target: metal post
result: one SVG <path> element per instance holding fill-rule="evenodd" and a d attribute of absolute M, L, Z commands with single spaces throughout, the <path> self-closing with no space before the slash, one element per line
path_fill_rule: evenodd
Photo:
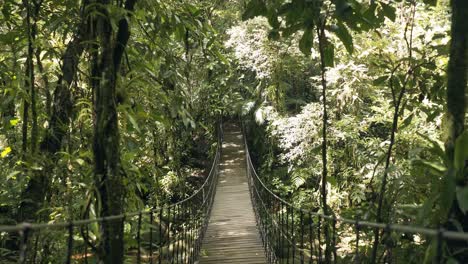
<path fill-rule="evenodd" d="M 288 243 L 287 252 L 287 256 L 286 263 L 289 264 L 290 254 L 290 244 L 289 229 L 289 206 L 286 205 L 286 230 L 285 234 L 287 234 L 286 241 Z"/>
<path fill-rule="evenodd" d="M 355 263 L 359 264 L 360 263 L 359 250 L 360 231 L 360 229 L 359 220 L 357 219 L 356 218 L 355 225 L 356 234 L 355 251 Z"/>
<path fill-rule="evenodd" d="M 159 253 L 158 260 L 158 264 L 160 264 L 162 263 L 163 253 L 163 245 L 164 245 L 163 241 L 164 237 L 162 228 L 163 218 L 163 208 L 160 208 L 159 213 L 159 239 L 158 243 L 159 247 L 158 249 Z M 166 227 L 166 231 L 169 232 L 168 227 Z"/>
<path fill-rule="evenodd" d="M 336 231 L 337 219 L 334 217 L 333 216 L 332 223 L 332 241 L 333 249 L 332 247 L 333 257 L 333 263 L 336 264 L 337 262 L 337 258 L 336 241 L 337 229 Z"/>
<path fill-rule="evenodd" d="M 26 263 L 27 259 L 27 251 L 28 247 L 27 247 L 30 230 L 30 225 L 25 223 L 20 231 L 20 237 L 21 241 L 19 259 L 19 263 L 22 264 Z"/>
<path fill-rule="evenodd" d="M 300 247 L 300 263 L 303 264 L 304 262 L 304 249 L 305 251 L 304 244 L 304 216 L 303 211 L 300 211 L 300 232 L 301 236 Z"/>
<path fill-rule="evenodd" d="M 140 211 L 138 215 L 137 232 L 137 264 L 140 264 L 141 262 L 141 232 L 142 216 L 142 212 Z"/>
<path fill-rule="evenodd" d="M 68 231 L 67 252 L 67 256 L 66 263 L 69 264 L 71 263 L 71 259 L 73 252 L 73 232 L 74 228 L 73 226 L 73 222 L 70 222 L 68 225 Z"/>
<path fill-rule="evenodd" d="M 321 216 L 317 216 L 318 220 L 317 226 L 317 230 L 318 250 L 318 263 L 322 263 L 322 256 L 321 239 Z"/>
<path fill-rule="evenodd" d="M 295 263 L 296 245 L 295 233 L 294 218 L 294 212 L 295 208 L 292 208 L 291 213 L 291 234 L 292 252 L 292 262 L 293 264 Z"/>
<path fill-rule="evenodd" d="M 149 215 L 150 217 L 149 234 L 149 263 L 152 264 L 153 264 L 153 230 L 154 218 L 154 214 L 153 210 L 151 210 Z"/>
<path fill-rule="evenodd" d="M 312 264 L 312 262 L 314 254 L 314 238 L 313 231 L 314 233 L 313 224 L 313 217 L 311 213 L 309 211 L 308 215 L 310 220 L 309 227 L 309 235 L 310 251 L 310 255 L 309 264 Z"/>
<path fill-rule="evenodd" d="M 443 263 L 443 250 L 442 250 L 444 235 L 444 230 L 443 228 L 439 228 L 437 234 L 436 240 L 437 246 L 436 259 L 436 263 Z"/>

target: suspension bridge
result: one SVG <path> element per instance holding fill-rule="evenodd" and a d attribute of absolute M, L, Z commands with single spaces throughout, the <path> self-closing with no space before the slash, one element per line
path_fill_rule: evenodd
<path fill-rule="evenodd" d="M 126 246 L 125 263 L 175 263 L 179 264 L 204 263 L 244 263 L 248 264 L 275 263 L 420 263 L 425 259 L 433 263 L 447 263 L 444 253 L 444 243 L 450 241 L 465 245 L 468 241 L 467 233 L 388 223 L 379 223 L 322 214 L 318 211 L 308 210 L 296 207 L 273 192 L 257 173 L 251 159 L 244 129 L 238 124 L 230 123 L 224 125 L 224 134 L 220 128 L 217 150 L 209 174 L 200 188 L 189 197 L 177 203 L 152 209 L 101 218 L 80 220 L 63 223 L 23 224 L 12 226 L 0 226 L 0 236 L 15 234 L 20 244 L 15 254 L 7 254 L 0 250 L 0 263 L 47 263 L 46 256 L 52 256 L 56 263 L 95 263 L 95 247 L 92 242 L 95 236 L 96 225 L 101 222 L 125 225 L 126 239 L 133 242 Z M 375 259 L 371 257 L 372 232 L 379 232 L 383 240 L 377 247 Z M 40 240 L 49 240 L 48 249 L 38 247 Z M 57 244 L 66 250 L 51 251 Z M 420 247 L 426 247 L 427 251 L 421 251 Z"/>

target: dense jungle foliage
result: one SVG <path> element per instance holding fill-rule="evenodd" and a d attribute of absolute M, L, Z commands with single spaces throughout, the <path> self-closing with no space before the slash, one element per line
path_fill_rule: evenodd
<path fill-rule="evenodd" d="M 465 130 L 468 56 L 468 1 L 462 0 L 83 0 L 0 0 L 0 178 L 0 225 L 14 225 L 24 222 L 60 223 L 75 219 L 90 219 L 146 209 L 177 202 L 189 196 L 201 185 L 208 174 L 217 145 L 217 124 L 221 120 L 242 118 L 246 124 L 249 144 L 261 177 L 279 195 L 298 207 L 326 214 L 378 222 L 404 224 L 468 232 L 468 135 Z M 88 243 L 101 263 L 123 263 L 124 251 L 135 246 L 134 226 L 101 224 L 90 227 L 92 235 L 86 239 L 76 232 L 76 243 Z M 401 257 L 400 263 L 429 263 L 437 245 L 417 237 L 396 234 L 392 241 L 376 230 L 369 230 L 363 250 L 370 264 L 379 254 L 376 244 L 421 240 L 415 254 Z M 34 258 L 40 263 L 60 263 L 52 252 L 65 251 L 65 231 L 46 235 L 35 241 L 44 245 Z M 0 260 L 16 262 L 18 237 L 7 232 L 0 232 Z M 468 263 L 468 243 L 444 244 L 444 263 Z M 324 237 L 330 243 L 329 231 L 325 225 Z"/>

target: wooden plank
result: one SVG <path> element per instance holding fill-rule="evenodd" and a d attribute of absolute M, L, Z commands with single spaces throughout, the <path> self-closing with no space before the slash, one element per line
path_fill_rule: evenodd
<path fill-rule="evenodd" d="M 245 155 L 242 135 L 238 126 L 229 123 L 224 138 L 221 160 L 220 177 L 209 224 L 203 243 L 200 259 L 200 264 L 221 263 L 230 263 L 263 264 L 267 263 L 261 239 L 257 228 L 249 191 L 246 173 Z"/>

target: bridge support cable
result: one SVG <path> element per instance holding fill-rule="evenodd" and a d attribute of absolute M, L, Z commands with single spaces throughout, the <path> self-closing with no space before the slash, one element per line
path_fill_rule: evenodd
<path fill-rule="evenodd" d="M 190 264 L 198 262 L 201 245 L 209 220 L 218 181 L 223 134 L 221 121 L 218 130 L 217 148 L 209 174 L 202 185 L 191 196 L 177 203 L 156 208 L 106 217 L 78 220 L 60 223 L 24 223 L 12 226 L 0 226 L 0 240 L 5 233 L 10 237 L 17 237 L 18 249 L 8 252 L 0 246 L 0 263 L 95 263 L 98 252 L 96 244 L 99 243 L 99 235 L 98 224 L 105 222 L 111 224 L 120 223 L 125 226 L 125 241 L 131 241 L 125 247 L 125 257 L 127 262 L 139 264 L 143 263 L 160 264 L 165 263 Z M 42 248 L 38 248 L 40 239 Z"/>
<path fill-rule="evenodd" d="M 468 233 L 458 232 L 407 225 L 388 223 L 380 223 L 361 220 L 359 218 L 351 219 L 333 215 L 324 215 L 319 212 L 300 208 L 280 197 L 269 188 L 263 179 L 257 173 L 253 164 L 249 151 L 245 127 L 242 123 L 249 190 L 255 214 L 257 226 L 261 236 L 268 263 L 302 264 L 325 263 L 325 257 L 326 247 L 324 231 L 329 229 L 331 241 L 331 257 L 329 264 L 368 263 L 372 264 L 383 263 L 423 263 L 424 259 L 430 263 L 446 263 L 450 258 L 447 253 L 447 241 L 456 241 L 464 245 L 468 250 Z M 375 229 L 379 230 L 383 238 L 382 242 L 378 247 L 378 256 L 374 263 L 371 259 L 372 245 L 372 231 Z"/>

